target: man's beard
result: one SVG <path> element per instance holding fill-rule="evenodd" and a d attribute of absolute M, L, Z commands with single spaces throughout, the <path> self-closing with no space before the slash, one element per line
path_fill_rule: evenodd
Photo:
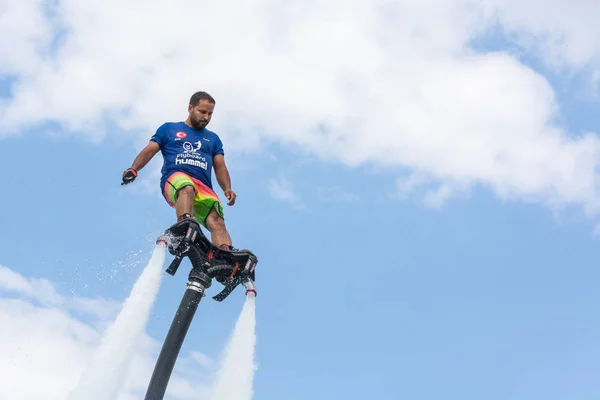
<path fill-rule="evenodd" d="M 207 124 L 207 122 L 201 120 L 197 120 L 191 119 L 192 126 L 197 129 L 203 129 Z"/>

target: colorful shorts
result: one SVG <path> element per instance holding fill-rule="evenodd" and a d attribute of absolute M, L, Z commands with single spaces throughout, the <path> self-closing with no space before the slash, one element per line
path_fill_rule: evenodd
<path fill-rule="evenodd" d="M 186 186 L 193 186 L 195 190 L 194 207 L 195 217 L 206 229 L 205 220 L 213 208 L 214 208 L 221 217 L 224 218 L 223 207 L 217 195 L 214 191 L 199 180 L 192 177 L 182 172 L 175 172 L 168 177 L 163 188 L 163 195 L 167 202 L 173 207 L 175 207 L 178 191 Z"/>

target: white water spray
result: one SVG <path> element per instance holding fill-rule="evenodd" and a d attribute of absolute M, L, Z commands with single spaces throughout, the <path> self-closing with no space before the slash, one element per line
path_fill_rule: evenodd
<path fill-rule="evenodd" d="M 213 388 L 211 400 L 251 400 L 253 393 L 253 383 L 254 373 L 256 369 L 254 361 L 255 344 L 256 342 L 255 327 L 256 323 L 255 316 L 255 296 L 251 293 L 247 293 L 246 300 L 230 340 L 227 346 L 224 357 Z"/>
<path fill-rule="evenodd" d="M 74 390 L 69 395 L 68 400 L 109 400 L 116 399 L 119 393 L 132 358 L 135 348 L 145 329 L 152 306 L 156 298 L 161 281 L 166 247 L 163 243 L 158 243 L 155 248 L 149 262 L 141 275 L 136 282 L 120 313 L 114 322 L 106 331 L 99 347 L 85 372 Z"/>

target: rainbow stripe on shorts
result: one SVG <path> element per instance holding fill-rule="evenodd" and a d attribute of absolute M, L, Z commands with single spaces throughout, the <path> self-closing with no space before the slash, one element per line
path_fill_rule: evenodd
<path fill-rule="evenodd" d="M 223 208 L 219 198 L 215 192 L 209 187 L 199 180 L 188 175 L 182 172 L 175 172 L 167 178 L 163 188 L 163 196 L 171 207 L 175 207 L 177 199 L 177 192 L 185 186 L 193 186 L 195 190 L 194 207 L 194 213 L 197 220 L 205 227 L 204 221 L 214 207 L 219 215 L 224 218 Z"/>

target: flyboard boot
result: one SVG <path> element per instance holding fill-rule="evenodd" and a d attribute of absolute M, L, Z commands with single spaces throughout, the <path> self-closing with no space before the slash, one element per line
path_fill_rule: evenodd
<path fill-rule="evenodd" d="M 246 294 L 253 293 L 256 297 L 255 276 L 255 268 L 258 261 L 256 256 L 247 249 L 239 250 L 229 245 L 214 246 L 203 233 L 199 222 L 188 213 L 179 221 L 166 230 L 162 236 L 157 240 L 166 244 L 170 253 L 174 255 L 174 259 L 166 272 L 174 276 L 183 258 L 188 257 L 192 264 L 192 272 L 208 277 L 209 281 L 212 277 L 224 286 L 221 292 L 212 297 L 217 301 L 223 301 L 240 283 L 246 290 Z"/>

